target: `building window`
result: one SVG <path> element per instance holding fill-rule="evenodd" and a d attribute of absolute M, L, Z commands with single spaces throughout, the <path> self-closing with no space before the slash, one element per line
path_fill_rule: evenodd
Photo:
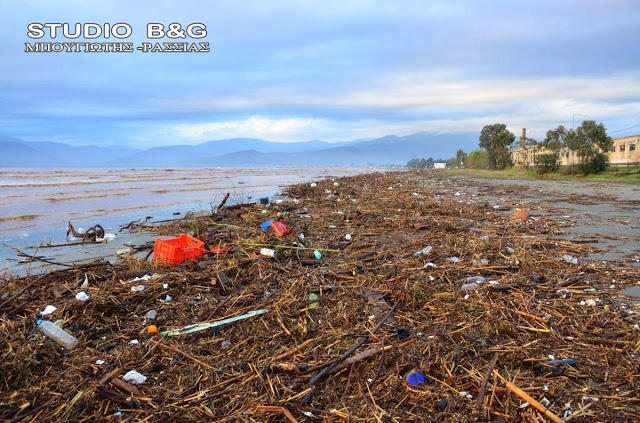
<path fill-rule="evenodd" d="M 620 147 L 620 152 L 624 152 L 625 150 L 625 144 L 621 144 Z"/>
<path fill-rule="evenodd" d="M 630 144 L 630 146 L 629 150 L 631 151 L 635 150 L 635 144 L 631 143 L 633 144 Z"/>
<path fill-rule="evenodd" d="M 615 145 L 611 147 L 611 152 L 615 152 L 616 150 L 616 149 Z"/>

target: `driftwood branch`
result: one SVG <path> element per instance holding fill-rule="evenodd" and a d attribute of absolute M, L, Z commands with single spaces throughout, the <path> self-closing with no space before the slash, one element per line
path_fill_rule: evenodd
<path fill-rule="evenodd" d="M 223 209 L 222 208 L 226 203 L 231 193 L 227 192 L 224 197 L 220 203 L 217 207 L 217 210 Z"/>
<path fill-rule="evenodd" d="M 89 228 L 83 233 L 78 233 L 70 221 L 68 221 L 68 229 L 66 235 L 67 241 L 70 234 L 76 238 L 81 238 L 83 243 L 86 241 L 91 241 L 95 242 L 97 238 L 104 238 L 105 232 L 102 226 L 98 224 Z"/>
<path fill-rule="evenodd" d="M 492 358 L 490 362 L 489 367 L 486 373 L 481 386 L 477 400 L 478 407 L 483 407 L 484 397 L 486 390 L 487 385 L 494 368 L 497 362 L 498 357 L 499 353 L 496 352 Z"/>
<path fill-rule="evenodd" d="M 53 265 L 64 266 L 69 267 L 73 267 L 73 265 L 71 265 L 63 263 L 50 260 L 47 260 L 39 256 L 31 255 L 24 252 L 17 248 L 9 246 L 9 245 L 2 243 L 5 247 L 12 249 L 16 252 L 19 256 L 24 257 L 29 259 L 29 261 L 38 261 Z"/>
<path fill-rule="evenodd" d="M 562 419 L 556 415 L 543 405 L 530 396 L 515 385 L 504 378 L 496 371 L 494 369 L 493 374 L 505 383 L 508 389 L 527 402 L 533 407 L 544 414 L 547 417 L 556 423 L 565 423 Z"/>
<path fill-rule="evenodd" d="M 364 337 L 356 344 L 342 355 L 338 361 L 330 366 L 326 367 L 310 379 L 309 384 L 311 387 L 320 381 L 336 367 L 345 360 L 362 345 L 369 340 L 372 335 L 383 325 L 396 309 L 399 303 L 397 301 L 391 309 L 376 326 L 371 330 L 370 334 Z M 303 403 L 309 403 L 313 395 L 313 389 L 302 400 Z"/>

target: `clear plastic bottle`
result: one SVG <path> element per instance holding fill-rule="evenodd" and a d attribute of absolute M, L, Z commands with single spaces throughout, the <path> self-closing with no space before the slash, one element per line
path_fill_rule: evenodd
<path fill-rule="evenodd" d="M 413 257 L 418 257 L 421 255 L 427 255 L 432 251 L 433 247 L 432 246 L 428 246 L 418 251 L 413 254 L 415 256 Z"/>
<path fill-rule="evenodd" d="M 479 286 L 476 282 L 472 283 L 463 284 L 460 289 L 462 291 L 471 291 L 475 290 L 479 288 Z"/>
<path fill-rule="evenodd" d="M 76 347 L 79 340 L 54 323 L 49 321 L 38 320 L 37 324 L 42 333 L 66 349 L 70 350 Z"/>
<path fill-rule="evenodd" d="M 153 309 L 149 311 L 146 316 L 147 320 L 153 320 L 155 319 L 157 315 L 157 311 L 154 309 Z"/>
<path fill-rule="evenodd" d="M 472 283 L 483 282 L 487 280 L 487 278 L 486 277 L 476 276 L 474 277 L 470 277 L 466 278 L 466 283 Z"/>

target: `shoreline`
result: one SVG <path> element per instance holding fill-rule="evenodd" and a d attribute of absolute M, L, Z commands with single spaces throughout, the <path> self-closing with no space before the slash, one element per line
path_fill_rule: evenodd
<path fill-rule="evenodd" d="M 532 217 L 552 216 L 565 223 L 564 232 L 558 239 L 582 241 L 590 239 L 596 241 L 589 243 L 603 251 L 597 254 L 591 254 L 590 257 L 621 261 L 634 266 L 639 266 L 640 252 L 637 247 L 640 237 L 640 187 L 624 183 L 592 181 L 574 181 L 485 178 L 456 174 L 443 173 L 438 177 L 458 181 L 474 194 L 488 197 L 496 200 L 503 199 L 507 202 L 517 202 L 527 208 Z"/>
<path fill-rule="evenodd" d="M 221 173 L 212 168 L 206 171 L 217 176 L 216 180 L 225 183 L 199 189 L 189 188 L 189 197 L 181 202 L 180 197 L 174 198 L 168 203 L 158 203 L 162 197 L 184 195 L 184 187 L 164 187 L 160 194 L 152 187 L 149 194 L 154 196 L 152 204 L 141 204 L 146 197 L 139 198 L 138 203 L 120 207 L 111 203 L 109 210 L 103 204 L 91 205 L 72 201 L 66 202 L 62 210 L 50 215 L 34 214 L 4 217 L 0 224 L 5 224 L 0 241 L 29 254 L 35 253 L 34 247 L 44 243 L 61 244 L 65 242 L 64 234 L 69 220 L 78 227 L 86 227 L 99 224 L 118 236 L 116 240 L 103 245 L 84 247 L 61 247 L 47 250 L 44 254 L 58 261 L 72 264 L 100 258 L 113 260 L 115 251 L 129 246 L 153 241 L 154 237 L 118 232 L 119 227 L 135 220 L 143 219 L 147 216 L 154 216 L 154 221 L 172 219 L 177 212 L 182 216 L 190 212 L 204 213 L 211 205 L 203 197 L 208 196 L 214 202 L 219 202 L 225 192 L 232 192 L 229 204 L 250 201 L 257 201 L 260 197 L 277 195 L 287 181 L 312 180 L 330 175 L 339 170 L 352 174 L 366 169 L 349 169 L 327 168 L 322 169 L 290 168 L 277 170 L 275 179 L 267 176 L 264 169 L 252 169 L 246 174 L 240 169 L 230 169 Z M 126 190 L 139 197 L 146 188 L 138 180 L 137 185 L 118 188 L 99 180 L 106 178 L 111 182 L 115 174 L 94 175 L 95 169 L 58 169 L 53 172 L 58 179 L 76 184 L 80 190 L 100 184 L 105 185 L 106 195 L 117 190 L 117 201 L 122 201 L 119 191 Z M 32 270 L 38 271 L 46 265 L 41 262 L 33 262 L 31 268 L 16 262 L 16 253 L 11 249 L 0 245 L 0 261 L 3 265 L 0 275 L 9 273 L 20 278 Z M 169 169 L 155 169 L 163 179 L 166 174 L 179 179 L 205 169 Z M 126 169 L 108 169 L 118 174 L 124 173 L 130 179 L 143 174 L 142 182 L 149 180 L 148 169 Z M 7 186 L 5 190 L 22 189 L 16 186 Z M 81 178 L 82 181 L 66 181 L 70 178 Z M 15 226 L 16 222 L 22 225 L 8 229 L 7 225 Z M 29 168 L 29 174 L 38 171 Z M 11 210 L 11 205 L 5 205 L 5 209 Z M 78 201 L 90 201 L 86 197 Z M 90 175 L 94 180 L 86 180 Z M 85 210 L 81 207 L 94 207 Z M 60 268 L 54 265 L 51 269 Z M 100 198 L 104 200 L 105 193 Z"/>

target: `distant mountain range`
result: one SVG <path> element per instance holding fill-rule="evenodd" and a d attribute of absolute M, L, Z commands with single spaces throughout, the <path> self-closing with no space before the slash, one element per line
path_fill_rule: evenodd
<path fill-rule="evenodd" d="M 0 136 L 0 167 L 87 167 L 104 166 L 107 162 L 138 153 L 139 149 L 123 146 L 113 146 L 101 147 L 93 145 L 87 146 L 71 146 L 63 143 L 51 142 L 30 142 L 15 138 Z"/>
<path fill-rule="evenodd" d="M 402 165 L 412 158 L 447 158 L 455 155 L 457 149 L 461 148 L 468 152 L 477 147 L 478 133 L 465 133 L 437 134 L 420 133 L 404 136 L 388 135 L 378 139 L 333 143 L 316 140 L 306 142 L 280 143 L 251 138 L 239 138 L 211 141 L 196 145 L 178 145 L 152 148 L 144 150 L 122 146 L 75 146 L 54 142 L 34 142 L 0 136 L 0 167 L 223 167 L 278 167 L 311 166 L 316 167 L 339 166 L 388 165 Z"/>

